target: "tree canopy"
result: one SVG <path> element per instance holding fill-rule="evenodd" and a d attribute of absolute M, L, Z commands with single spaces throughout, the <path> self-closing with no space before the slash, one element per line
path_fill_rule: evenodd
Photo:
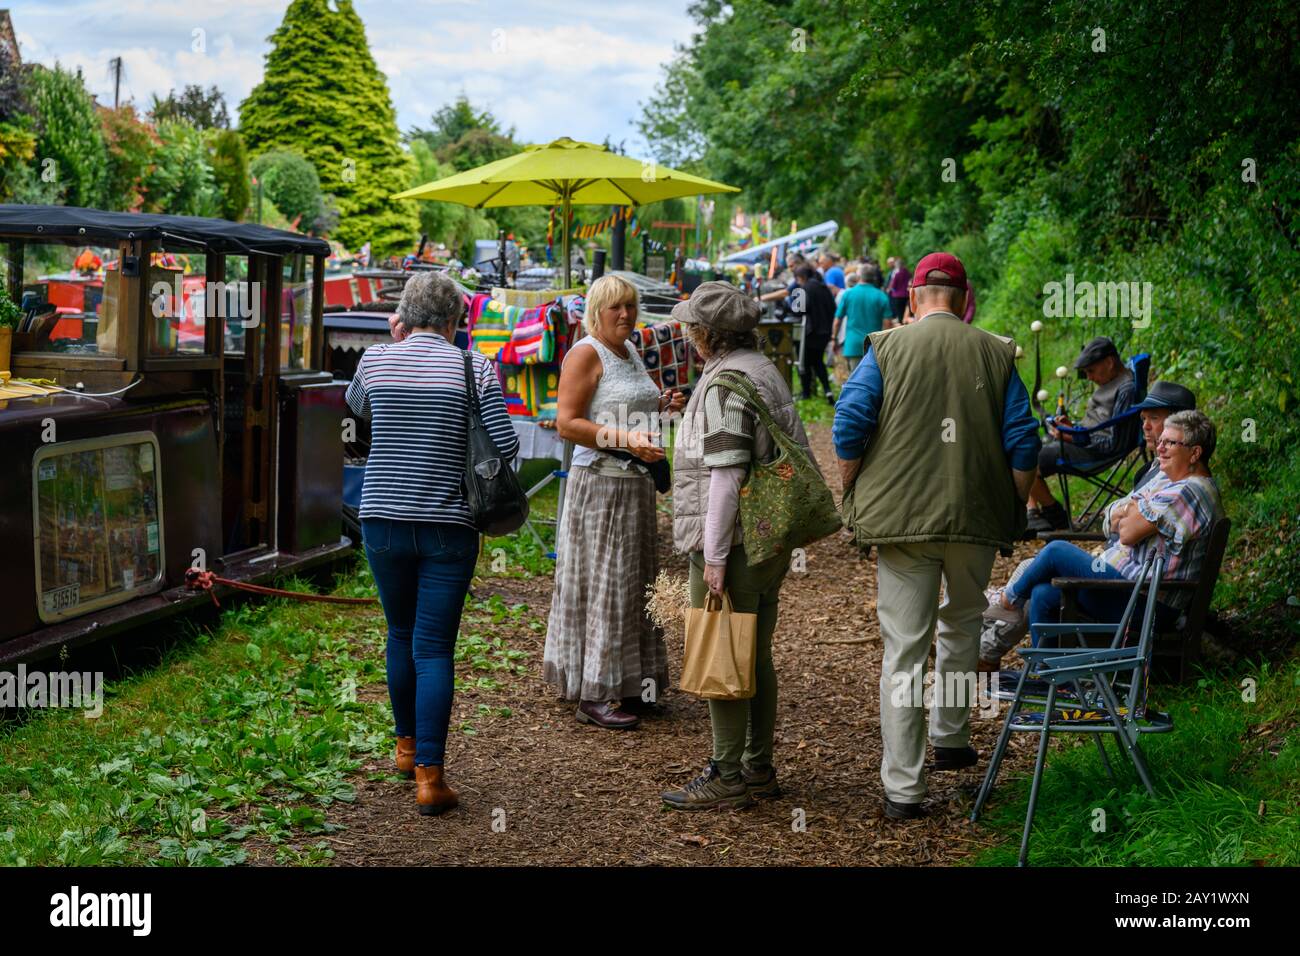
<path fill-rule="evenodd" d="M 407 251 L 414 246 L 418 226 L 413 203 L 391 200 L 392 195 L 410 186 L 412 159 L 403 151 L 387 86 L 369 51 L 362 22 L 349 0 L 292 0 L 272 38 L 263 78 L 240 107 L 240 129 L 251 154 L 283 149 L 303 155 L 314 167 L 326 192 L 335 196 L 341 217 L 334 236 L 353 250 L 368 241 L 379 256 Z"/>
<path fill-rule="evenodd" d="M 200 130 L 230 128 L 230 121 L 224 96 L 214 84 L 206 92 L 199 84 L 186 85 L 179 95 L 172 89 L 165 98 L 154 97 L 150 112 L 156 123 L 164 120 L 184 120 Z"/>
<path fill-rule="evenodd" d="M 1052 320 L 1043 336 L 1051 366 L 1069 361 L 1087 336 L 1110 334 L 1124 353 L 1151 351 L 1155 375 L 1189 384 L 1222 430 L 1216 470 L 1247 522 L 1246 539 L 1278 527 L 1289 548 L 1256 550 L 1248 600 L 1271 601 L 1300 589 L 1300 540 L 1294 508 L 1300 474 L 1300 430 L 1289 413 L 1300 394 L 1294 374 L 1300 330 L 1300 126 L 1295 91 L 1300 80 L 1300 8 L 1283 0 L 1119 2 L 980 0 L 956 8 L 908 0 L 700 0 L 689 9 L 698 29 L 676 56 L 643 111 L 640 127 L 664 162 L 694 164 L 705 174 L 743 187 L 744 206 L 804 222 L 834 217 L 846 228 L 842 249 L 916 258 L 942 247 L 961 256 L 978 291 L 980 324 L 1027 340 L 1030 319 L 1043 317 L 1044 285 L 1065 278 L 1150 283 L 1155 304 L 1149 323 L 1081 316 Z"/>

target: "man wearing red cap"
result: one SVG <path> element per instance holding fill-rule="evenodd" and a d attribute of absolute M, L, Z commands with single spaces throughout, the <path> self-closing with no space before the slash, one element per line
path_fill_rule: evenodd
<path fill-rule="evenodd" d="M 973 700 L 985 590 L 997 549 L 1008 551 L 1025 527 L 1024 503 L 1035 475 L 1040 444 L 1025 387 L 1014 366 L 1015 343 L 963 322 L 968 286 L 964 265 L 950 253 L 932 253 L 918 263 L 908 292 L 914 323 L 870 334 L 868 351 L 843 388 L 836 410 L 833 436 L 845 489 L 842 512 L 858 546 L 878 549 L 878 614 L 884 642 L 880 695 L 885 816 L 892 819 L 919 817 L 925 792 L 924 670 L 937 625 L 937 650 L 929 735 L 936 751 L 931 770 L 953 770 L 973 765 L 979 757 L 969 745 L 969 715 Z"/>

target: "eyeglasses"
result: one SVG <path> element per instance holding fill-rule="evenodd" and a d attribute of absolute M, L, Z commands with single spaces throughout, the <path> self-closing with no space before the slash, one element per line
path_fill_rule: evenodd
<path fill-rule="evenodd" d="M 1155 443 L 1157 449 L 1168 446 L 1172 446 L 1193 447 L 1184 441 L 1159 438 Z"/>

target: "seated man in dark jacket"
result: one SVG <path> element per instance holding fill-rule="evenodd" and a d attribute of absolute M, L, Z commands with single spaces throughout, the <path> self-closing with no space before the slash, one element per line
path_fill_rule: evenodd
<path fill-rule="evenodd" d="M 1054 497 L 1045 478 L 1060 471 L 1057 462 L 1061 459 L 1085 467 L 1089 464 L 1114 457 L 1118 448 L 1123 447 L 1131 436 L 1126 433 L 1131 426 L 1108 428 L 1089 435 L 1076 436 L 1049 426 L 1051 441 L 1044 443 L 1039 458 L 1038 476 L 1030 493 L 1027 531 L 1032 532 L 1069 529 L 1070 518 Z M 1073 366 L 1097 386 L 1089 401 L 1081 427 L 1095 427 L 1129 410 L 1134 404 L 1135 384 L 1132 372 L 1124 365 L 1112 340 L 1106 337 L 1097 337 L 1087 344 Z M 1054 424 L 1075 427 L 1075 423 L 1063 416 L 1056 419 Z"/>

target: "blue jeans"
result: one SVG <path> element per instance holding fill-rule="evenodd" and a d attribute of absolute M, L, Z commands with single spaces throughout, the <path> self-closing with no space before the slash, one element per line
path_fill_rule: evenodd
<path fill-rule="evenodd" d="M 1062 602 L 1061 591 L 1050 584 L 1054 577 L 1073 577 L 1109 580 L 1124 579 L 1122 574 L 1074 544 L 1064 541 L 1051 541 L 1041 550 L 1018 580 L 1006 590 L 1008 595 L 1017 606 L 1029 599 L 1029 625 L 1059 622 Z M 1131 595 L 1131 589 L 1113 590 L 1098 590 L 1083 588 L 1078 591 L 1078 603 L 1081 610 L 1097 622 L 1119 622 Z M 1173 610 L 1157 603 L 1156 623 L 1160 627 L 1168 627 L 1178 615 Z M 1032 640 L 1037 647 L 1039 637 L 1034 633 Z M 1136 612 L 1140 614 L 1143 605 L 1141 601 Z"/>
<path fill-rule="evenodd" d="M 453 654 L 463 607 L 477 560 L 479 537 L 475 529 L 453 524 L 362 518 L 365 549 L 388 624 L 387 656 L 387 680 L 397 736 L 416 738 L 416 765 L 442 766 L 454 689 Z"/>

